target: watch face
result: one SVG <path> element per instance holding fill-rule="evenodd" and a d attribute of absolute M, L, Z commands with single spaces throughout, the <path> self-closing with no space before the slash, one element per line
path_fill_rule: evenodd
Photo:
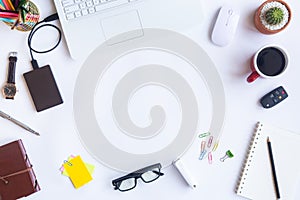
<path fill-rule="evenodd" d="M 5 97 L 14 97 L 16 93 L 16 86 L 13 84 L 8 84 L 10 83 L 6 84 L 3 88 L 3 93 Z"/>

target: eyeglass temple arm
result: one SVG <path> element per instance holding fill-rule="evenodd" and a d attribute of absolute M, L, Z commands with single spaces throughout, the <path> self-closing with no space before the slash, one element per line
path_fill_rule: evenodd
<path fill-rule="evenodd" d="M 130 174 L 136 173 L 140 174 L 145 172 L 150 171 L 153 169 L 158 169 L 156 168 L 161 169 L 161 164 L 160 163 L 156 163 L 156 164 L 151 165 L 141 169 L 135 171 Z"/>
<path fill-rule="evenodd" d="M 162 172 L 153 170 L 152 172 L 160 176 L 163 176 L 165 174 L 163 173 Z"/>

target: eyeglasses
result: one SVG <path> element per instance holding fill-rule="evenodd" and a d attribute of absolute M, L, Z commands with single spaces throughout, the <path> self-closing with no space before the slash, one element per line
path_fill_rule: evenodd
<path fill-rule="evenodd" d="M 124 176 L 116 179 L 112 181 L 112 185 L 113 185 L 115 190 L 118 190 L 123 192 L 126 191 L 130 190 L 136 187 L 138 177 L 139 178 L 140 178 L 146 183 L 152 182 L 153 181 L 164 175 L 164 174 L 160 172 L 161 168 L 161 164 L 159 163 L 152 165 L 138 170 Z"/>

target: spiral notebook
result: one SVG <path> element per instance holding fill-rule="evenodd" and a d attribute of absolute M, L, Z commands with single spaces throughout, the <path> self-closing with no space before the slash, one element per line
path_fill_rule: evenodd
<path fill-rule="evenodd" d="M 276 171 L 280 194 L 282 200 L 294 200 L 296 190 L 300 185 L 299 179 L 300 177 L 300 134 L 295 133 L 267 124 L 259 122 L 255 131 L 249 147 L 249 151 L 243 167 L 240 179 L 237 186 L 236 193 L 239 195 L 249 199 L 258 200 L 271 200 L 276 199 L 275 187 L 272 174 L 267 145 L 267 137 L 269 137 L 272 143 L 272 149 Z"/>

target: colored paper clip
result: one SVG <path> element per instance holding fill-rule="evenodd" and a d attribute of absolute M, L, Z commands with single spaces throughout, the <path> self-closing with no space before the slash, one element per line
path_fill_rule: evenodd
<path fill-rule="evenodd" d="M 205 132 L 207 133 L 203 133 L 198 136 L 199 138 L 203 138 L 209 136 L 210 134 L 210 132 Z"/>
<path fill-rule="evenodd" d="M 69 161 L 71 159 L 76 157 L 74 155 L 70 155 L 68 158 L 68 160 L 64 160 L 64 163 L 67 163 L 68 161 L 71 165 L 70 166 L 72 166 L 72 162 L 71 164 Z M 59 170 L 62 172 L 64 171 L 64 166 L 62 165 Z"/>
<path fill-rule="evenodd" d="M 205 149 L 206 141 L 202 141 L 201 144 L 201 151 L 202 153 Z"/>
<path fill-rule="evenodd" d="M 213 136 L 210 136 L 207 144 L 207 147 L 210 148 L 212 144 L 213 140 Z"/>
<path fill-rule="evenodd" d="M 212 150 L 212 151 L 216 151 L 217 147 L 218 149 L 219 142 L 216 142 L 214 145 L 213 149 Z"/>
<path fill-rule="evenodd" d="M 64 160 L 64 163 L 66 163 L 70 166 L 74 165 L 70 162 L 66 160 Z"/>
<path fill-rule="evenodd" d="M 213 158 L 212 157 L 212 153 L 210 151 L 208 154 L 208 163 L 211 164 L 212 164 Z"/>
<path fill-rule="evenodd" d="M 230 150 L 227 150 L 225 155 L 221 158 L 220 159 L 221 162 L 223 162 L 228 158 L 233 158 L 234 156 Z"/>
<path fill-rule="evenodd" d="M 199 157 L 199 160 L 203 160 L 204 157 L 207 151 L 205 150 L 203 151 L 202 151 Z"/>

